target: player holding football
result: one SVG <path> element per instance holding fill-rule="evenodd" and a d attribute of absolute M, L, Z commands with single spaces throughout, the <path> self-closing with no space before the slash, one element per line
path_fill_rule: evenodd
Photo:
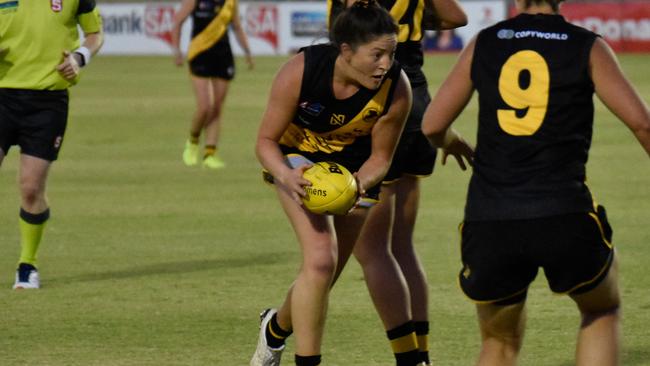
<path fill-rule="evenodd" d="M 523 338 L 525 323 L 525 305 L 528 287 L 542 267 L 553 292 L 569 295 L 582 315 L 576 349 L 576 365 L 618 365 L 620 352 L 620 296 L 615 252 L 611 243 L 612 233 L 603 207 L 597 204 L 586 184 L 586 164 L 591 141 L 594 112 L 593 97 L 594 91 L 604 104 L 629 127 L 650 156 L 650 111 L 623 74 L 611 49 L 598 35 L 569 23 L 559 14 L 559 0 L 515 0 L 519 15 L 484 30 L 468 45 L 425 113 L 423 128 L 435 144 L 453 153 L 458 136 L 448 128 L 470 100 L 474 90 L 478 92 L 478 134 L 474 168 L 468 191 L 461 245 L 463 267 L 458 277 L 463 292 L 476 303 L 482 341 L 478 365 L 515 366 Z"/>
<path fill-rule="evenodd" d="M 296 233 L 303 255 L 301 269 L 282 306 L 276 311 L 272 309 L 263 313 L 257 349 L 250 364 L 254 366 L 279 365 L 285 338 L 293 331 L 295 335 L 295 364 L 305 366 L 320 364 L 322 339 L 330 288 L 350 255 L 368 211 L 360 207 L 344 216 L 317 215 L 306 210 L 301 204 L 301 197 L 305 196 L 304 186 L 310 183 L 301 176 L 309 166 L 304 159 L 312 161 L 330 160 L 341 164 L 356 174 L 360 194 L 368 201 L 377 198 L 381 181 L 387 171 L 411 105 L 411 94 L 406 76 L 393 60 L 397 42 L 397 28 L 387 11 L 371 1 L 356 3 L 341 13 L 330 31 L 332 43 L 307 47 L 287 62 L 276 75 L 267 107 L 260 126 L 256 147 L 257 156 L 264 167 L 272 175 L 280 202 Z"/>
<path fill-rule="evenodd" d="M 192 84 L 196 98 L 197 104 L 190 126 L 190 137 L 186 142 L 182 157 L 186 166 L 196 166 L 199 162 L 199 139 L 202 131 L 205 130 L 205 145 L 202 160 L 202 166 L 211 169 L 219 169 L 225 166 L 217 150 L 221 127 L 221 113 L 230 82 L 235 76 L 235 66 L 228 35 L 228 28 L 231 24 L 237 40 L 244 51 L 247 65 L 251 70 L 254 66 L 246 35 L 240 23 L 237 0 L 183 0 L 180 9 L 174 16 L 172 35 L 172 43 L 174 51 L 174 61 L 177 66 L 183 66 L 183 55 L 180 49 L 180 37 L 182 25 L 188 17 L 192 15 L 192 37 L 187 54 Z"/>
<path fill-rule="evenodd" d="M 380 4 L 389 10 L 399 27 L 398 45 L 395 57 L 408 76 L 412 89 L 413 101 L 411 110 L 389 171 L 384 179 L 379 202 L 371 211 L 353 253 L 362 267 L 366 284 L 375 306 L 382 320 L 398 366 L 415 364 L 413 360 L 417 354 L 424 363 L 429 365 L 428 338 L 429 331 L 428 312 L 428 286 L 425 274 L 414 247 L 413 234 L 418 210 L 420 191 L 420 179 L 432 174 L 436 157 L 436 150 L 422 133 L 421 126 L 424 110 L 431 100 L 425 75 L 422 70 L 423 62 L 422 39 L 425 25 L 437 29 L 450 29 L 465 25 L 468 19 L 456 0 L 379 0 Z M 345 5 L 343 0 L 328 0 L 330 24 Z M 466 153 L 471 155 L 472 151 L 468 145 Z"/>
<path fill-rule="evenodd" d="M 89 63 L 92 55 L 96 54 L 103 42 L 101 18 L 93 0 L 53 0 L 49 1 L 6 1 L 0 4 L 0 165 L 12 145 L 20 146 L 20 162 L 19 185 L 21 200 L 19 219 L 21 243 L 21 253 L 13 289 L 36 289 L 40 287 L 39 273 L 36 267 L 37 252 L 50 211 L 45 192 L 50 165 L 56 160 L 63 141 L 68 115 L 68 88 L 77 83 L 81 69 Z M 78 24 L 83 31 L 85 39 L 81 48 L 77 29 Z"/>

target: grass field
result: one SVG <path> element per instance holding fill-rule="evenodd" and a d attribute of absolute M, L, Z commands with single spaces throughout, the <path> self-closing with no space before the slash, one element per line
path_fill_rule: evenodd
<path fill-rule="evenodd" d="M 260 169 L 253 152 L 254 139 L 271 80 L 283 57 L 256 58 L 257 69 L 249 73 L 241 64 L 227 100 L 221 150 L 228 167 L 217 172 L 186 168 L 179 160 L 194 102 L 187 75 L 167 58 L 97 57 L 72 92 L 71 115 L 63 151 L 52 171 L 48 193 L 53 212 L 40 253 L 41 291 L 10 291 L 19 252 L 17 222 L 19 203 L 16 182 L 18 151 L 13 148 L 0 171 L 0 357 L 0 365 L 76 366 L 246 365 L 257 341 L 258 311 L 279 304 L 296 273 L 299 257 L 296 241 L 271 189 L 261 182 Z M 647 264 L 650 259 L 650 173 L 648 158 L 629 131 L 598 103 L 593 147 L 588 170 L 591 189 L 608 209 L 619 252 L 624 309 L 624 365 L 650 365 L 650 302 Z M 468 175 L 452 165 L 441 167 L 423 183 L 422 206 L 415 237 L 430 280 L 432 333 L 431 350 L 435 365 L 470 365 L 476 357 L 479 341 L 473 306 L 454 284 L 459 265 L 457 225 L 461 220 Z M 358 264 L 352 260 L 332 293 L 323 351 L 325 365 L 393 366 L 394 362 L 381 325 L 368 296 Z M 528 328 L 521 365 L 571 366 L 578 317 L 569 298 L 551 295 L 541 274 L 530 292 Z M 650 100 L 649 56 L 621 56 L 623 66 L 646 100 Z M 427 56 L 426 69 L 433 91 L 453 63 L 454 55 Z M 473 141 L 476 110 L 474 102 L 457 123 L 457 128 Z M 293 344 L 289 341 L 284 364 L 292 364 Z"/>

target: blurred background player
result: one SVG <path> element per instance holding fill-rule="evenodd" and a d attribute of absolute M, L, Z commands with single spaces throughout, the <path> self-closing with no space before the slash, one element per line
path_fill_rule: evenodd
<path fill-rule="evenodd" d="M 419 0 L 379 0 L 380 4 L 388 10 L 399 27 L 397 51 L 395 57 L 409 78 L 413 96 L 412 107 L 390 169 L 384 180 L 379 203 L 372 208 L 353 253 L 363 268 L 364 276 L 370 295 L 383 323 L 398 365 L 415 365 L 415 358 L 429 364 L 428 336 L 429 332 L 428 309 L 428 286 L 425 273 L 414 248 L 413 235 L 418 209 L 420 190 L 420 178 L 428 176 L 433 172 L 436 156 L 436 150 L 422 133 L 421 124 L 424 111 L 431 99 L 426 78 L 422 70 L 423 62 L 422 40 L 425 28 L 448 29 L 465 25 L 468 21 L 466 15 L 456 0 L 441 0 L 429 1 Z M 328 5 L 330 25 L 346 4 L 336 0 L 329 0 Z"/>
<path fill-rule="evenodd" d="M 68 88 L 78 81 L 81 68 L 88 64 L 103 42 L 101 18 L 93 0 L 26 1 L 4 2 L 0 14 L 0 165 L 12 145 L 18 145 L 20 149 L 19 187 L 21 198 L 21 205 L 19 217 L 21 253 L 13 289 L 36 289 L 41 286 L 37 269 L 37 252 L 50 211 L 45 193 L 50 164 L 56 160 L 64 138 L 68 114 Z M 85 39 L 81 48 L 77 28 L 78 24 L 83 31 Z"/>
<path fill-rule="evenodd" d="M 200 154 L 199 141 L 201 133 L 205 129 L 204 148 L 202 159 L 203 168 L 218 169 L 226 166 L 217 151 L 220 134 L 223 106 L 230 82 L 235 74 L 235 65 L 228 37 L 228 28 L 231 24 L 237 40 L 244 52 L 249 69 L 254 66 L 246 35 L 242 28 L 239 17 L 237 0 L 183 0 L 179 11 L 175 13 L 172 32 L 172 42 L 174 50 L 174 61 L 177 66 L 183 66 L 183 57 L 180 47 L 180 35 L 182 25 L 189 15 L 192 14 L 192 35 L 187 55 L 191 80 L 196 99 L 196 110 L 191 121 L 189 138 L 186 142 L 183 154 L 183 160 L 186 165 L 193 166 L 199 163 Z"/>
<path fill-rule="evenodd" d="M 368 211 L 363 205 L 377 200 L 381 182 L 388 169 L 411 105 L 411 96 L 407 77 L 393 60 L 397 44 L 397 27 L 388 12 L 373 2 L 358 2 L 341 12 L 331 29 L 331 43 L 307 47 L 287 62 L 276 75 L 259 131 L 256 149 L 258 159 L 273 178 L 280 202 L 294 229 L 302 251 L 302 264 L 297 278 L 291 287 L 282 306 L 277 310 L 271 309 L 263 312 L 258 345 L 250 366 L 279 366 L 285 338 L 293 331 L 295 335 L 295 365 L 311 366 L 320 364 L 322 339 L 330 289 L 351 253 Z M 310 183 L 301 176 L 309 166 L 309 162 L 332 161 L 342 164 L 355 173 L 363 199 L 362 206 L 342 216 L 317 215 L 306 210 L 301 204 L 301 197 L 305 196 L 304 187 Z"/>
<path fill-rule="evenodd" d="M 569 295 L 576 303 L 581 315 L 575 356 L 577 366 L 618 365 L 620 352 L 619 316 L 620 300 L 615 252 L 611 242 L 612 233 L 603 207 L 596 203 L 586 183 L 586 164 L 592 136 L 594 112 L 593 96 L 594 91 L 606 106 L 629 127 L 650 156 L 650 111 L 623 74 L 611 49 L 598 35 L 569 23 L 559 14 L 559 0 L 515 0 L 520 15 L 483 30 L 467 47 L 435 97 L 425 115 L 423 129 L 436 145 L 453 149 L 458 136 L 448 127 L 468 103 L 475 88 L 479 94 L 478 133 L 474 169 L 468 191 L 461 247 L 463 267 L 459 275 L 459 282 L 464 293 L 475 301 L 482 339 L 478 365 L 515 365 L 523 339 L 525 324 L 525 303 L 528 287 L 542 267 L 552 292 Z"/>

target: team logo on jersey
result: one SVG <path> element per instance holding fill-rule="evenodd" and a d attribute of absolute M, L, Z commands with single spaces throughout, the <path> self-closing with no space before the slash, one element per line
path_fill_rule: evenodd
<path fill-rule="evenodd" d="M 363 121 L 371 123 L 371 122 L 375 122 L 378 119 L 379 115 L 379 111 L 374 108 L 370 108 L 363 111 L 363 116 L 362 114 Z"/>
<path fill-rule="evenodd" d="M 62 4 L 63 0 L 51 0 L 51 8 L 54 12 L 58 12 L 62 11 Z"/>
<path fill-rule="evenodd" d="M 343 114 L 332 114 L 330 120 L 330 124 L 333 125 L 343 125 L 345 122 L 345 115 Z"/>
<path fill-rule="evenodd" d="M 310 115 L 315 116 L 319 116 L 320 114 L 325 108 L 324 106 L 317 102 L 315 103 L 309 103 L 308 101 L 304 101 L 299 104 L 299 107 L 305 112 Z"/>

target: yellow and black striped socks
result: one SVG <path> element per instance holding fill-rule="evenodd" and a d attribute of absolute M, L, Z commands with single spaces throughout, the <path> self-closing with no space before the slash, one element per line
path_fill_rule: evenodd
<path fill-rule="evenodd" d="M 414 321 L 414 327 L 416 334 L 418 347 L 420 356 L 420 360 L 425 362 L 425 364 L 430 365 L 429 350 L 428 340 L 429 330 L 429 321 Z"/>
<path fill-rule="evenodd" d="M 277 321 L 277 314 L 278 313 L 274 314 L 269 322 L 265 332 L 265 334 L 268 346 L 274 349 L 281 348 L 285 343 L 286 338 L 292 334 L 291 330 L 288 331 L 281 328 Z"/>
<path fill-rule="evenodd" d="M 36 256 L 46 222 L 49 218 L 50 214 L 49 208 L 41 213 L 35 214 L 30 213 L 21 208 L 20 211 L 19 218 L 21 253 L 19 263 L 25 263 L 36 267 Z"/>
<path fill-rule="evenodd" d="M 412 322 L 408 322 L 386 332 L 396 359 L 396 366 L 414 366 L 421 362 L 419 353 L 417 340 L 414 326 Z"/>

